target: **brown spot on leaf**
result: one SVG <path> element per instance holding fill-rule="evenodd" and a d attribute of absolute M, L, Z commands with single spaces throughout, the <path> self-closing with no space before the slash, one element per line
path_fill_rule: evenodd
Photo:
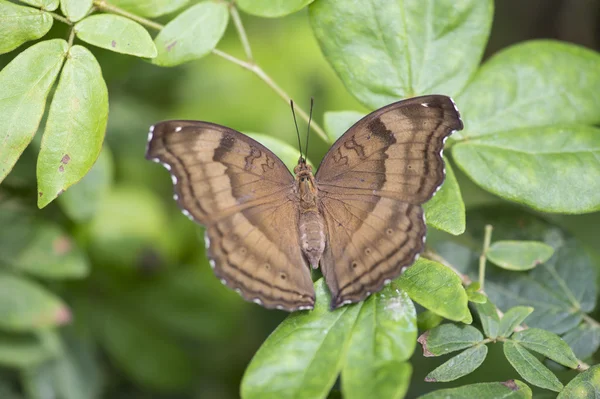
<path fill-rule="evenodd" d="M 43 193 L 41 192 L 38 193 L 40 198 L 41 197 L 43 196 Z"/>
<path fill-rule="evenodd" d="M 434 354 L 430 352 L 427 348 L 427 340 L 429 333 L 429 331 L 424 332 L 421 336 L 420 335 L 417 341 L 422 345 L 423 349 L 423 355 L 426 357 L 431 357 L 435 356 Z"/>
<path fill-rule="evenodd" d="M 177 41 L 176 39 L 175 41 L 174 41 L 168 45 L 167 46 L 166 48 L 169 53 L 175 45 L 176 45 Z"/>
<path fill-rule="evenodd" d="M 61 163 L 66 165 L 67 164 L 68 164 L 71 159 L 69 155 L 67 154 L 66 154 L 62 157 L 61 162 Z"/>
<path fill-rule="evenodd" d="M 513 391 L 515 391 L 519 390 L 519 388 L 513 379 L 503 382 L 500 383 Z"/>
<path fill-rule="evenodd" d="M 62 172 L 60 173 L 64 172 L 64 166 L 62 165 L 60 165 L 58 170 L 60 171 L 58 172 Z"/>
<path fill-rule="evenodd" d="M 111 45 L 114 49 L 115 48 L 117 43 L 116 42 L 115 40 L 112 40 Z"/>
<path fill-rule="evenodd" d="M 72 249 L 72 245 L 71 241 L 68 237 L 64 236 L 60 236 L 53 241 L 53 249 L 55 254 L 59 255 L 63 255 L 67 253 Z"/>

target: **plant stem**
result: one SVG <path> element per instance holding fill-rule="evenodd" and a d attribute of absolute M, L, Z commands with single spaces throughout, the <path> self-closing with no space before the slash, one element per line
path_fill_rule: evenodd
<path fill-rule="evenodd" d="M 100 10 L 109 12 L 123 16 L 135 21 L 147 27 L 157 30 L 163 30 L 164 26 L 153 21 L 144 18 L 129 12 L 116 6 L 110 4 L 104 0 L 94 0 L 94 5 Z"/>
<path fill-rule="evenodd" d="M 44 11 L 53 17 L 55 19 L 64 23 L 68 25 L 73 25 L 73 23 L 71 21 L 64 17 L 56 13 L 48 11 Z"/>
<path fill-rule="evenodd" d="M 75 35 L 75 29 L 73 26 L 70 31 L 68 40 L 68 44 L 69 50 L 72 46 L 74 41 Z"/>
<path fill-rule="evenodd" d="M 484 290 L 485 273 L 486 259 L 487 252 L 489 248 L 491 241 L 491 236 L 493 228 L 490 224 L 485 226 L 484 240 L 483 249 L 479 259 L 479 281 L 481 290 Z"/>
<path fill-rule="evenodd" d="M 229 7 L 231 16 L 233 20 L 234 24 L 243 47 L 248 61 L 253 62 L 253 58 L 251 49 L 246 32 L 241 21 L 241 19 L 234 3 L 231 3 Z"/>

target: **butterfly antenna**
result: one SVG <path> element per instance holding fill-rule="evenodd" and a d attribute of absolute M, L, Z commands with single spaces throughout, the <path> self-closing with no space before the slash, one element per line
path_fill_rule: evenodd
<path fill-rule="evenodd" d="M 308 151 L 308 146 L 310 131 L 310 125 L 312 118 L 312 114 L 314 102 L 314 98 L 312 97 L 311 96 L 311 101 L 309 115 L 309 119 L 308 123 L 306 139 L 305 152 L 305 159 L 307 159 Z"/>
<path fill-rule="evenodd" d="M 300 155 L 301 161 L 302 159 L 302 152 L 300 136 L 295 113 L 293 100 L 291 98 L 290 100 L 290 104 L 294 120 L 297 133 L 298 142 Z"/>

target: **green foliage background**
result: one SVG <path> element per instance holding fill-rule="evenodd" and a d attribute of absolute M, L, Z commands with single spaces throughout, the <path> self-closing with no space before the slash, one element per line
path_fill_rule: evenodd
<path fill-rule="evenodd" d="M 507 27 L 499 22 L 486 53 L 494 55 L 480 67 L 494 15 L 493 1 L 373 1 L 370 8 L 348 0 L 157 1 L 117 0 L 112 1 L 24 0 L 27 5 L 0 0 L 0 133 L 0 309 L 0 398 L 159 398 L 368 397 L 426 397 L 524 397 L 573 397 L 575 391 L 600 394 L 596 353 L 600 344 L 600 328 L 596 311 L 600 193 L 600 61 L 599 53 L 572 44 L 547 40 L 530 41 L 496 52 Z M 162 119 L 200 119 L 229 126 L 263 141 L 291 166 L 297 158 L 295 134 L 285 92 L 305 111 L 311 96 L 315 98 L 315 126 L 308 156 L 316 166 L 333 141 L 363 114 L 400 98 L 433 93 L 452 95 L 462 113 L 466 129 L 453 135 L 446 148 L 447 178 L 442 190 L 426 206 L 429 250 L 422 259 L 388 287 L 361 303 L 330 312 L 323 280 L 314 282 L 318 297 L 316 310 L 289 315 L 248 304 L 213 277 L 204 253 L 202 230 L 182 215 L 172 199 L 171 179 L 164 169 L 143 159 L 149 126 Z M 246 36 L 255 62 L 247 60 Z"/>

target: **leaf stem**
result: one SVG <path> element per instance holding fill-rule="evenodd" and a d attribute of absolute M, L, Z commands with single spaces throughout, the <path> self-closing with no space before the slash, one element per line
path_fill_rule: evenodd
<path fill-rule="evenodd" d="M 55 19 L 64 23 L 71 26 L 73 25 L 73 22 L 72 22 L 66 18 L 56 13 L 48 11 L 43 11 L 50 15 Z"/>
<path fill-rule="evenodd" d="M 75 29 L 73 26 L 70 31 L 68 40 L 68 44 L 69 50 L 72 46 L 74 41 L 75 35 Z"/>
<path fill-rule="evenodd" d="M 164 26 L 153 21 L 144 18 L 113 5 L 104 0 L 94 0 L 94 6 L 103 11 L 109 12 L 126 17 L 139 23 L 145 26 L 159 31 L 163 29 Z"/>
<path fill-rule="evenodd" d="M 479 281 L 481 290 L 484 290 L 485 275 L 486 257 L 491 241 L 491 237 L 493 228 L 491 225 L 486 225 L 485 228 L 483 248 L 482 252 L 479 259 Z"/>
<path fill-rule="evenodd" d="M 248 61 L 253 62 L 253 58 L 251 49 L 248 38 L 240 18 L 237 8 L 233 2 L 229 4 L 230 13 L 239 37 L 245 52 Z"/>

